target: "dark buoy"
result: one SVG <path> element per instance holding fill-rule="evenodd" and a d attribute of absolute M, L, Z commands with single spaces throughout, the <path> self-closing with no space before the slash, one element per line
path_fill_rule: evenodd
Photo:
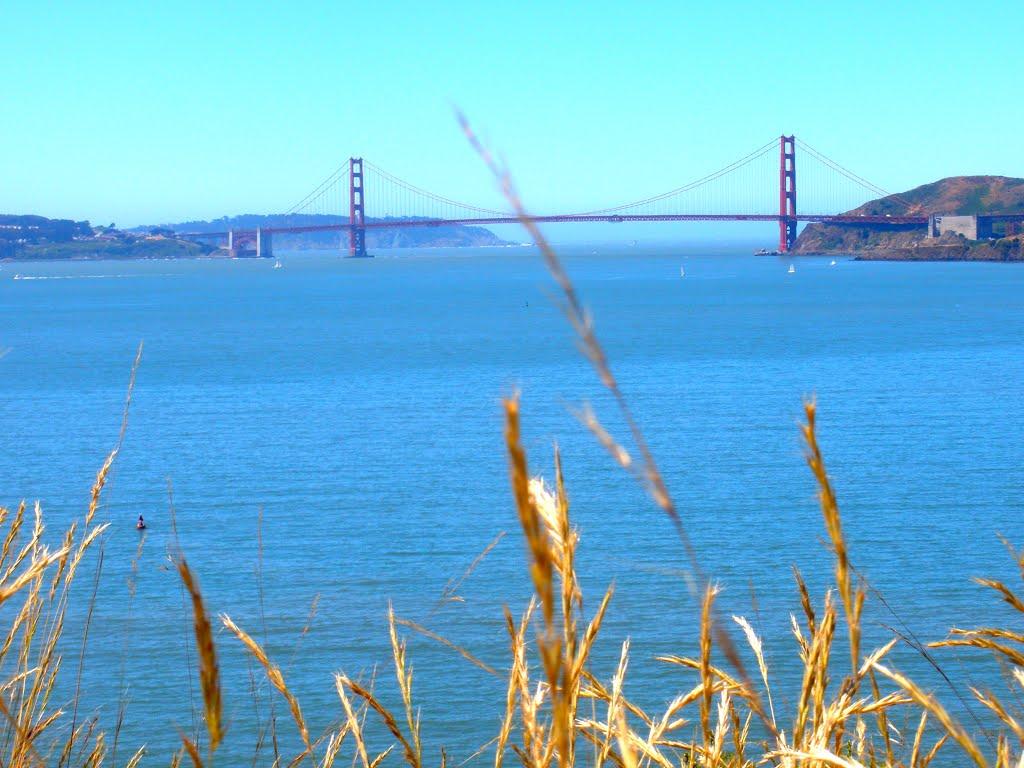
<path fill-rule="evenodd" d="M 136 526 L 137 530 L 146 530 L 146 524 L 144 520 L 142 515 L 140 513 Z"/>

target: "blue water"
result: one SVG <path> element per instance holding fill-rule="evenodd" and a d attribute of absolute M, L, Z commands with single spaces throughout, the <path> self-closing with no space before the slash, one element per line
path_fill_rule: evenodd
<path fill-rule="evenodd" d="M 612 580 L 617 589 L 596 658 L 605 674 L 629 635 L 633 659 L 625 693 L 654 708 L 693 685 L 693 677 L 652 660 L 656 654 L 696 652 L 695 606 L 681 575 L 687 565 L 671 525 L 568 412 L 585 401 L 625 441 L 621 420 L 575 345 L 535 250 L 517 249 L 404 251 L 364 262 L 310 254 L 284 255 L 281 271 L 264 261 L 222 261 L 3 265 L 0 280 L 0 416 L 0 503 L 40 499 L 53 532 L 84 513 L 94 475 L 117 438 L 130 365 L 139 340 L 146 342 L 125 440 L 99 516 L 111 522 L 84 671 L 83 712 L 112 727 L 122 680 L 131 698 L 118 752 L 147 743 L 160 763 L 192 727 L 190 700 L 199 690 L 186 671 L 191 619 L 167 556 L 172 548 L 169 484 L 181 544 L 213 612 L 226 612 L 268 645 L 317 733 L 341 717 L 332 673 L 377 674 L 379 688 L 394 702 L 385 619 L 387 605 L 459 643 L 498 668 L 508 664 L 501 606 L 520 612 L 530 592 L 503 453 L 501 398 L 520 391 L 526 445 L 534 470 L 551 476 L 553 443 L 563 451 L 589 611 Z M 841 502 L 854 562 L 885 597 L 898 619 L 872 596 L 866 613 L 870 644 L 900 622 L 923 639 L 939 639 L 950 625 L 1008 621 L 1008 609 L 968 580 L 980 574 L 1014 580 L 1016 570 L 996 534 L 1021 544 L 1024 476 L 1024 267 L 998 264 L 911 264 L 795 259 L 795 275 L 778 259 L 751 256 L 749 247 L 652 246 L 566 248 L 565 260 L 670 486 L 705 569 L 722 583 L 722 614 L 745 613 L 765 637 L 786 721 L 791 717 L 795 648 L 788 634 L 789 611 L 799 610 L 789 566 L 798 563 L 819 595 L 832 566 L 798 434 L 802 397 L 818 396 L 821 438 Z M 431 755 L 443 743 L 459 762 L 498 732 L 504 685 L 428 639 L 412 637 L 410 649 Z M 230 728 L 226 751 L 250 756 L 257 737 L 247 661 L 234 637 L 218 632 Z M 939 656 L 958 683 L 992 678 L 985 659 L 945 651 Z M 437 605 L 444 589 L 503 530 L 507 534 L 460 588 L 461 601 Z M 902 650 L 894 660 L 965 712 L 917 654 Z M 84 600 L 72 620 L 64 697 L 71 695 Z M 139 512 L 150 524 L 129 596 Z M 294 730 L 278 700 L 281 740 L 294 748 Z M 271 693 L 257 674 L 264 719 Z M 320 599 L 308 633 L 301 637 L 316 594 Z"/>

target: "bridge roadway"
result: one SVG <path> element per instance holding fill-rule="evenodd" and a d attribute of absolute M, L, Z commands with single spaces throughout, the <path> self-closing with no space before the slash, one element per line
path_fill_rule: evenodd
<path fill-rule="evenodd" d="M 794 219 L 799 222 L 819 223 L 902 225 L 927 225 L 928 216 L 833 215 L 801 214 L 791 217 L 783 217 L 776 214 L 682 214 L 650 215 L 569 214 L 565 215 L 529 216 L 530 220 L 536 223 L 576 223 L 599 222 L 609 223 L 640 222 L 733 221 L 776 222 Z M 293 234 L 324 231 L 348 231 L 357 226 L 367 229 L 384 229 L 408 227 L 433 227 L 453 225 L 485 225 L 518 224 L 520 219 L 514 216 L 501 217 L 452 219 L 388 219 L 368 221 L 359 226 L 350 223 L 324 224 L 290 227 L 261 227 L 262 232 L 273 234 Z M 194 239 L 227 238 L 228 231 L 216 232 L 188 232 L 176 233 L 180 237 Z M 256 229 L 235 229 L 234 236 L 255 234 Z"/>

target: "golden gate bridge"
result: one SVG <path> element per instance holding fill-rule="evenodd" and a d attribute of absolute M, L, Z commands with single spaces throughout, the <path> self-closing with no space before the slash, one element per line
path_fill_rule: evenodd
<path fill-rule="evenodd" d="M 787 252 L 793 247 L 800 221 L 886 227 L 927 225 L 928 216 L 908 202 L 857 175 L 794 136 L 782 135 L 718 170 L 673 189 L 641 199 L 594 210 L 529 216 L 536 223 L 591 222 L 657 222 L 724 221 L 777 222 L 779 230 L 778 252 Z M 464 203 L 418 187 L 363 159 L 352 157 L 285 213 L 285 217 L 296 213 L 336 217 L 336 221 L 294 226 L 279 226 L 211 232 L 181 232 L 179 238 L 225 240 L 233 253 L 255 246 L 255 256 L 271 256 L 273 235 L 338 231 L 346 242 L 349 257 L 365 257 L 367 230 L 456 225 L 495 225 L 520 223 L 516 213 Z M 892 213 L 876 214 L 837 213 L 854 209 L 868 199 L 883 197 Z M 801 152 L 800 210 L 797 206 L 797 147 Z"/>

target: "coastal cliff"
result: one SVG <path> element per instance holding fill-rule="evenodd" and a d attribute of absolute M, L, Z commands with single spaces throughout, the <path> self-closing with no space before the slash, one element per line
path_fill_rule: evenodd
<path fill-rule="evenodd" d="M 992 238 L 973 240 L 948 232 L 930 239 L 925 226 L 913 225 L 811 223 L 799 234 L 793 249 L 793 253 L 814 254 L 854 254 L 857 258 L 867 260 L 928 260 L 1024 261 L 1024 237 L 1011 225 L 1001 225 Z M 1003 214 L 1024 214 L 1024 179 L 1000 176 L 958 176 L 944 179 L 901 193 L 870 201 L 846 214 L 852 216 L 864 215 L 881 216 L 915 215 L 922 216 L 930 214 L 996 216 Z"/>

